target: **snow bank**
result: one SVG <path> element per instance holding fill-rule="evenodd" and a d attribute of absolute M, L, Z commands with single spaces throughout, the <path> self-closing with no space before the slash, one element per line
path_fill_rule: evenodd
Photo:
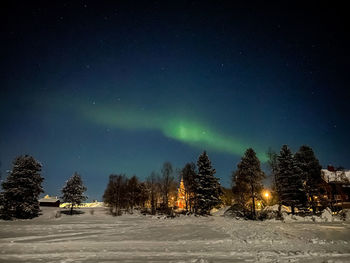
<path fill-rule="evenodd" d="M 278 212 L 279 208 L 279 206 L 277 203 L 276 205 L 270 206 L 265 207 L 263 210 L 266 211 L 273 211 Z M 281 208 L 281 212 L 285 212 L 290 213 L 291 211 L 290 207 L 289 207 L 282 205 Z"/>
<path fill-rule="evenodd" d="M 324 210 L 323 211 L 320 217 L 324 222 L 331 222 L 333 221 L 333 217 L 332 212 L 330 209 L 331 208 L 327 208 Z"/>
<path fill-rule="evenodd" d="M 332 214 L 332 211 L 328 208 L 326 208 L 326 209 L 322 211 L 321 215 L 317 216 L 318 215 L 306 216 L 293 215 L 291 214 L 286 212 L 282 212 L 283 221 L 286 222 L 297 222 L 295 221 L 304 222 L 331 222 L 335 221 L 335 219 Z"/>

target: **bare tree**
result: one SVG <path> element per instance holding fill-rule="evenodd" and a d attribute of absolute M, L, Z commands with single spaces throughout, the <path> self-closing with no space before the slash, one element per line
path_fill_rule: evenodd
<path fill-rule="evenodd" d="M 174 183 L 173 169 L 171 163 L 169 162 L 165 162 L 163 165 L 161 172 L 160 184 L 161 188 L 162 200 L 162 207 L 167 213 L 169 210 L 169 205 L 168 207 L 169 199 L 169 195 L 171 188 Z"/>
<path fill-rule="evenodd" d="M 159 183 L 159 176 L 154 172 L 152 172 L 150 176 L 147 179 L 147 187 L 149 190 L 149 194 L 150 194 L 149 198 L 151 207 L 151 213 L 153 216 L 156 212 L 158 195 Z"/>

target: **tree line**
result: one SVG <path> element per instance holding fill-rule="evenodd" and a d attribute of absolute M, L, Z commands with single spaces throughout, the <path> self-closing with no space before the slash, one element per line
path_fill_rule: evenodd
<path fill-rule="evenodd" d="M 0 194 L 0 218 L 7 219 L 17 218 L 24 219 L 29 219 L 38 216 L 40 211 L 39 201 L 39 197 L 44 191 L 42 184 L 44 180 L 40 173 L 41 172 L 42 164 L 29 155 L 23 155 L 15 158 L 13 162 L 13 167 L 6 179 L 2 183 L 2 190 Z M 88 198 L 82 194 L 88 189 L 83 184 L 81 177 L 78 173 L 74 173 L 72 177 L 68 180 L 66 182 L 61 191 L 62 193 L 62 200 L 71 204 L 70 214 L 73 214 L 73 208 L 77 205 L 79 205 Z"/>
<path fill-rule="evenodd" d="M 223 203 L 230 204 L 233 198 L 234 206 L 252 219 L 256 219 L 256 200 L 262 200 L 263 181 L 267 175 L 262 171 L 260 162 L 253 149 L 249 148 L 245 152 L 232 175 L 232 199 L 229 191 L 221 186 L 219 180 L 215 175 L 216 172 L 212 165 L 210 160 L 205 150 L 199 157 L 196 163 L 187 163 L 180 171 L 175 171 L 170 162 L 165 162 L 159 174 L 153 171 L 144 181 L 140 181 L 135 175 L 129 178 L 124 174 L 114 174 L 110 175 L 103 197 L 103 201 L 110 209 L 111 214 L 119 215 L 124 211 L 132 211 L 136 206 L 152 214 L 160 213 L 171 214 L 176 201 L 179 182 L 175 178 L 178 174 L 183 183 L 182 196 L 184 203 L 184 211 L 200 215 L 208 215 L 211 209 Z M 283 145 L 279 153 L 270 150 L 267 154 L 272 179 L 271 200 L 270 205 L 274 203 L 291 207 L 293 214 L 296 208 L 300 211 L 311 208 L 315 214 L 319 203 L 327 205 L 327 201 L 322 199 L 325 192 L 324 181 L 321 176 L 321 166 L 311 147 L 303 145 L 294 155 L 287 145 Z M 43 190 L 42 183 L 44 179 L 40 174 L 42 165 L 32 157 L 27 155 L 15 158 L 12 169 L 7 177 L 2 183 L 2 190 L 0 194 L 0 213 L 2 218 L 32 218 L 38 215 L 40 211 L 38 199 Z M 88 198 L 84 194 L 86 189 L 79 174 L 74 173 L 72 177 L 67 181 L 62 189 L 62 200 L 71 204 L 70 214 L 74 213 L 72 209 Z"/>
<path fill-rule="evenodd" d="M 110 207 L 110 210 L 113 215 L 120 215 L 122 210 L 130 211 L 137 207 L 144 208 L 149 207 L 151 215 L 158 212 L 169 214 L 173 211 L 173 206 L 169 206 L 170 198 L 172 198 L 172 205 L 176 201 L 178 184 L 177 180 L 175 180 L 175 172 L 170 162 L 164 162 L 160 175 L 154 172 L 142 183 L 135 175 L 130 178 L 123 174 L 113 174 L 109 176 L 109 180 L 103 196 L 104 203 Z M 0 194 L 0 217 L 5 219 L 18 218 L 32 218 L 38 216 L 40 212 L 39 199 L 40 194 L 45 193 L 42 184 L 44 179 L 41 175 L 41 171 L 42 165 L 30 155 L 24 155 L 15 158 L 13 162 L 13 168 L 2 184 L 2 190 Z M 208 214 L 211 209 L 221 203 L 222 190 L 218 178 L 214 177 L 215 171 L 212 167 L 211 162 L 205 150 L 199 157 L 197 163 L 198 170 L 195 164 L 189 162 L 180 172 L 185 188 L 186 211 L 203 215 Z M 61 191 L 62 193 L 61 199 L 65 202 L 70 203 L 70 214 L 73 214 L 73 209 L 88 198 L 83 194 L 87 189 L 84 185 L 80 175 L 75 172 L 72 177 L 66 181 Z"/>
<path fill-rule="evenodd" d="M 177 200 L 178 183 L 175 179 L 175 172 L 170 162 L 164 162 L 160 175 L 155 172 L 151 173 L 144 182 L 140 182 L 138 178 L 134 176 L 129 179 L 124 175 L 110 175 L 108 184 L 103 196 L 104 203 L 108 205 L 112 214 L 117 215 L 121 215 L 121 210 L 128 211 L 132 210 L 134 206 L 138 206 L 144 209 L 149 208 L 151 214 L 155 214 L 158 212 L 166 214 L 170 214 L 173 212 L 174 204 Z M 222 190 L 218 178 L 214 177 L 215 169 L 213 169 L 207 153 L 204 151 L 199 157 L 197 163 L 198 171 L 194 163 L 187 163 L 179 174 L 183 181 L 184 186 L 185 211 L 203 215 L 209 214 L 210 210 L 221 203 Z M 169 206 L 171 196 L 172 206 Z"/>
<path fill-rule="evenodd" d="M 269 159 L 268 162 L 273 180 L 272 185 L 272 202 L 279 204 L 279 208 L 283 205 L 291 207 L 292 215 L 297 207 L 299 211 L 307 211 L 310 207 L 316 213 L 317 203 L 324 201 L 323 197 L 325 193 L 324 181 L 321 175 L 321 166 L 311 147 L 304 145 L 294 154 L 287 145 L 283 145 L 279 153 L 273 152 L 271 149 L 267 154 Z M 256 219 L 256 208 L 255 199 L 262 200 L 263 181 L 266 177 L 265 173 L 261 170 L 260 162 L 253 149 L 249 148 L 246 152 L 237 166 L 237 170 L 232 173 L 232 190 L 234 197 L 236 208 L 248 214 L 250 218 Z"/>

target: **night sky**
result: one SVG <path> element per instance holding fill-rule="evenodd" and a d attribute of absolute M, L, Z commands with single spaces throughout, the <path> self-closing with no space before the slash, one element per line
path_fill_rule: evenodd
<path fill-rule="evenodd" d="M 297 5 L 292 1 L 243 5 L 220 1 L 44 1 L 8 1 L 1 4 L 1 23 L 0 158 L 3 178 L 16 155 L 31 154 L 43 164 L 44 188 L 49 195 L 59 195 L 63 184 L 75 171 L 79 172 L 87 186 L 90 199 L 101 199 L 110 173 L 135 174 L 143 180 L 154 170 L 159 171 L 163 162 L 169 161 L 179 169 L 187 162 L 196 161 L 201 151 L 206 150 L 224 186 L 230 186 L 231 175 L 246 148 L 254 147 L 266 170 L 266 152 L 269 147 L 277 151 L 286 143 L 295 151 L 303 144 L 312 146 L 323 167 L 329 164 L 350 168 L 349 109 L 349 45 L 345 6 L 323 5 L 319 2 L 309 6 Z"/>

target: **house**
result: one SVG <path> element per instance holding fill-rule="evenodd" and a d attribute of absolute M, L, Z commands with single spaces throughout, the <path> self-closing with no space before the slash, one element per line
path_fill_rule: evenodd
<path fill-rule="evenodd" d="M 51 197 L 48 195 L 44 196 L 43 198 L 39 199 L 39 202 L 40 206 L 46 206 L 55 207 L 59 207 L 60 205 L 60 200 L 56 197 Z"/>
<path fill-rule="evenodd" d="M 332 166 L 328 166 L 327 169 L 322 169 L 321 172 L 324 182 L 325 180 L 327 191 L 327 198 L 331 201 L 331 205 L 335 208 L 341 209 L 346 208 L 350 208 L 350 170 L 336 169 Z"/>

